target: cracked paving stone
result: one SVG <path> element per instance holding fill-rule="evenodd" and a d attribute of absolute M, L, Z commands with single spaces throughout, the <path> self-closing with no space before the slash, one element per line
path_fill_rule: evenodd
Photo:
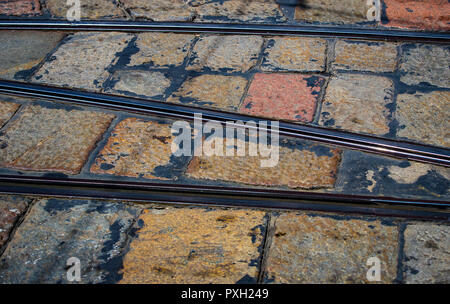
<path fill-rule="evenodd" d="M 339 1 L 331 0 L 307 0 L 302 1 L 302 5 L 296 6 L 295 11 L 295 20 L 310 23 L 325 23 L 348 24 L 367 22 L 367 12 L 369 8 L 366 3 L 366 0 L 343 0 Z"/>
<path fill-rule="evenodd" d="M 112 64 L 118 60 L 117 54 L 125 49 L 133 36 L 125 33 L 76 33 L 66 39 L 62 45 L 53 53 L 51 59 L 43 65 L 32 79 L 34 82 L 67 87 L 94 90 L 99 91 L 103 83 L 107 78 L 109 74 L 107 68 Z"/>
<path fill-rule="evenodd" d="M 19 108 L 20 104 L 17 103 L 0 101 L 0 130 L 4 125 L 16 112 Z M 0 144 L 0 148 L 1 150 L 1 146 Z"/>
<path fill-rule="evenodd" d="M 410 139 L 424 143 L 450 148 L 450 125 L 449 121 L 450 115 L 450 92 L 444 91 L 443 92 L 435 91 L 430 93 L 401 94 L 397 96 L 397 106 L 395 116 L 399 124 L 397 135 L 400 137 Z"/>
<path fill-rule="evenodd" d="M 197 41 L 194 47 L 190 62 L 186 68 L 188 70 L 205 70 L 235 72 L 245 72 L 256 65 L 263 42 L 263 38 L 258 36 L 232 35 L 226 36 L 203 36 Z"/>
<path fill-rule="evenodd" d="M 119 271 L 123 250 L 126 244 L 126 233 L 140 212 L 140 209 L 123 204 L 101 201 L 49 199 L 41 199 L 32 207 L 25 220 L 16 231 L 14 236 L 0 260 L 0 283 L 70 283 L 67 279 L 67 260 L 72 257 L 79 258 L 81 267 L 81 283 L 114 283 L 120 279 Z"/>
<path fill-rule="evenodd" d="M 261 249 L 266 228 L 265 212 L 244 210 L 237 210 L 170 208 L 145 210 L 138 221 L 141 225 L 136 238 L 131 242 L 129 251 L 124 258 L 123 278 L 120 283 L 212 283 L 256 283 Z"/>
<path fill-rule="evenodd" d="M 150 64 L 157 67 L 166 66 L 178 66 L 182 65 L 189 52 L 192 42 L 196 35 L 177 34 L 171 33 L 141 33 L 137 35 L 136 46 L 139 52 L 131 56 L 129 66 L 137 66 L 145 64 Z"/>
<path fill-rule="evenodd" d="M 393 84 L 391 80 L 384 77 L 365 75 L 342 74 L 334 77 L 330 80 L 321 110 L 322 111 L 319 123 L 320 126 L 339 128 L 354 132 L 360 132 L 378 135 L 383 135 L 389 132 L 389 118 L 390 112 L 387 106 L 393 102 Z"/>
<path fill-rule="evenodd" d="M 0 45 L 0 78 L 9 80 L 22 79 L 32 75 L 35 69 L 58 44 L 63 39 L 64 34 L 60 32 L 19 31 L 0 31 L 0 41 L 3 41 Z"/>
<path fill-rule="evenodd" d="M 445 88 L 450 87 L 450 47 L 446 46 L 417 44 L 412 44 L 403 46 L 403 53 L 399 68 L 401 75 L 400 80 L 404 83 L 410 85 L 419 85 L 428 84 Z"/>
<path fill-rule="evenodd" d="M 223 110 L 237 110 L 245 91 L 248 82 L 245 78 L 238 76 L 206 75 L 200 75 L 200 76 L 189 79 L 183 84 L 179 90 L 171 95 L 167 100 L 169 102 L 181 103 Z"/>
<path fill-rule="evenodd" d="M 104 91 L 111 93 L 117 93 L 123 95 L 138 95 L 148 97 L 157 100 L 162 100 L 163 97 L 166 90 L 171 84 L 170 80 L 161 72 L 156 72 L 136 70 L 121 70 L 115 72 L 112 77 L 112 81 L 114 84 L 112 88 Z"/>
<path fill-rule="evenodd" d="M 120 1 L 123 5 L 130 13 L 132 17 L 137 18 L 142 18 L 152 20 L 157 22 L 168 21 L 191 21 L 194 17 L 194 13 L 189 7 L 184 0 L 173 0 L 169 1 L 165 0 L 154 0 L 150 1 L 146 0 L 122 0 Z"/>
<path fill-rule="evenodd" d="M 302 37 L 287 37 L 289 38 L 276 37 L 268 40 L 268 46 L 265 51 L 261 69 L 264 71 L 315 71 L 320 72 L 325 70 L 325 59 L 327 43 L 326 40 L 322 39 Z"/>
<path fill-rule="evenodd" d="M 227 0 L 223 1 L 193 0 L 188 3 L 195 12 L 196 16 L 193 22 L 212 22 L 216 23 L 229 22 L 244 22 L 259 23 L 263 22 L 268 23 L 279 22 L 283 22 L 287 20 L 284 16 L 279 6 L 275 0 Z"/>
<path fill-rule="evenodd" d="M 94 19 L 92 20 L 107 18 L 116 18 L 125 19 L 126 17 L 125 13 L 116 5 L 114 4 L 113 0 L 81 0 L 80 3 L 80 7 L 81 19 Z M 65 1 L 57 0 L 46 0 L 46 7 L 49 11 L 52 16 L 60 18 L 67 19 L 67 14 L 68 10 L 71 6 Z"/>
<path fill-rule="evenodd" d="M 265 278 L 266 282 L 283 283 L 370 283 L 365 277 L 370 267 L 366 265 L 368 258 L 375 257 L 380 258 L 381 266 L 381 283 L 392 283 L 395 279 L 397 274 L 398 232 L 396 225 L 379 220 L 367 220 L 342 216 L 310 215 L 289 212 L 278 216 L 275 220 L 275 228 L 273 240 L 269 250 L 266 265 L 267 272 Z"/>
<path fill-rule="evenodd" d="M 428 164 L 374 155 L 357 151 L 346 150 L 343 154 L 341 165 L 339 169 L 339 177 L 335 187 L 341 189 L 343 193 L 351 193 L 357 195 L 372 195 L 434 200 L 442 200 L 446 201 L 450 200 L 450 169 L 442 166 L 435 166 Z"/>
<path fill-rule="evenodd" d="M 42 13 L 40 4 L 39 0 L 0 0 L 0 15 L 14 16 L 31 15 L 41 15 Z"/>
<path fill-rule="evenodd" d="M 71 109 L 59 109 L 54 106 L 46 107 L 31 105 L 21 110 L 19 117 L 6 126 L 0 136 L 0 166 L 22 170 L 53 171 L 69 174 L 78 174 L 89 155 L 110 124 L 115 115 L 110 114 Z"/>
<path fill-rule="evenodd" d="M 4 246 L 9 237 L 9 235 L 19 219 L 19 218 L 26 210 L 31 200 L 27 198 L 16 196 L 6 196 L 2 195 L 0 198 L 0 249 Z"/>
<path fill-rule="evenodd" d="M 306 122 L 312 122 L 320 90 L 324 82 L 324 78 L 315 76 L 298 74 L 284 74 L 255 74 L 248 91 L 247 96 L 243 104 L 240 108 L 240 112 L 247 114 L 272 118 Z"/>
<path fill-rule="evenodd" d="M 450 3 L 446 0 L 429 0 L 425 1 L 409 0 L 384 0 L 387 22 L 385 22 L 385 26 L 433 31 L 450 31 Z"/>
<path fill-rule="evenodd" d="M 172 157 L 172 144 L 175 137 L 171 132 L 171 124 L 152 121 L 145 121 L 135 118 L 128 118 L 121 121 L 114 129 L 105 146 L 100 152 L 91 168 L 91 173 L 102 174 L 110 174 L 118 176 L 137 177 L 166 180 L 171 179 L 177 179 L 177 175 L 182 168 L 187 164 L 187 157 Z"/>
<path fill-rule="evenodd" d="M 450 284 L 450 227 L 445 225 L 419 224 L 411 224 L 407 226 L 404 232 L 404 279 L 406 283 L 419 284 Z"/>
<path fill-rule="evenodd" d="M 395 71 L 397 62 L 397 45 L 392 43 L 376 42 L 350 41 L 339 40 L 336 44 L 335 49 L 335 59 L 333 63 L 333 68 L 340 70 L 371 71 L 372 72 L 391 72 Z"/>
<path fill-rule="evenodd" d="M 340 159 L 340 150 L 330 148 L 323 146 L 312 144 L 295 143 L 290 146 L 268 146 L 273 151 L 279 147 L 279 159 L 260 156 L 250 156 L 249 150 L 254 143 L 245 142 L 237 138 L 235 145 L 223 147 L 223 156 L 215 155 L 209 156 L 205 153 L 201 156 L 194 156 L 187 169 L 186 175 L 191 178 L 196 179 L 231 182 L 235 183 L 262 186 L 278 187 L 283 186 L 291 188 L 311 189 L 322 188 L 333 188 Z M 215 136 L 209 136 L 203 143 L 203 151 L 210 146 L 214 149 L 217 142 Z M 238 153 L 240 147 L 245 147 L 245 155 L 241 157 Z M 201 147 L 197 147 L 195 155 L 199 155 Z M 261 161 L 265 160 L 266 164 Z"/>

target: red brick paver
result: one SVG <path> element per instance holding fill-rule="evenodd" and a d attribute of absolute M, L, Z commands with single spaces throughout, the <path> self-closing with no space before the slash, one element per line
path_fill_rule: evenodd
<path fill-rule="evenodd" d="M 20 16 L 23 15 L 41 15 L 41 10 L 39 0 L 11 0 L 3 1 L 5 0 L 0 0 L 0 15 Z"/>
<path fill-rule="evenodd" d="M 425 30 L 433 30 L 448 31 L 450 28 L 450 2 L 447 0 L 429 0 L 425 1 L 419 0 L 384 0 L 386 7 L 386 13 L 388 21 L 387 26 L 416 29 Z"/>
<path fill-rule="evenodd" d="M 324 82 L 324 78 L 314 76 L 298 74 L 256 74 L 249 89 L 248 95 L 240 109 L 242 113 L 273 118 L 307 122 L 312 122 L 320 89 Z"/>

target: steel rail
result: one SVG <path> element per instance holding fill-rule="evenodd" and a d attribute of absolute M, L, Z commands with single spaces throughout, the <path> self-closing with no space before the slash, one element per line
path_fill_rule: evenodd
<path fill-rule="evenodd" d="M 240 121 L 244 124 L 235 122 L 235 126 L 248 128 L 245 124 L 250 121 L 257 123 L 266 119 L 253 116 L 199 108 L 144 99 L 118 96 L 80 91 L 11 81 L 0 81 L 0 93 L 18 96 L 38 98 L 43 98 L 54 101 L 73 103 L 80 105 L 101 107 L 114 110 L 127 111 L 147 115 L 154 115 L 168 118 L 181 119 L 192 121 L 195 114 L 202 114 L 202 122 L 211 121 L 223 124 L 231 121 L 236 122 Z M 312 126 L 280 121 L 279 126 L 279 135 L 315 141 L 362 151 L 433 164 L 450 167 L 450 149 L 443 148 L 383 138 Z"/>
<path fill-rule="evenodd" d="M 188 185 L 145 182 L 138 182 L 66 178 L 58 178 L 31 176 L 0 175 L 0 193 L 64 197 L 77 197 L 126 200 L 138 202 L 183 205 L 199 205 L 229 207 L 239 207 L 322 211 L 350 213 L 357 213 L 373 215 L 394 216 L 435 219 L 450 221 L 450 202 L 377 196 L 349 195 L 341 194 L 299 191 L 258 189 L 200 185 Z"/>
<path fill-rule="evenodd" d="M 236 34 L 259 35 L 306 35 L 372 39 L 403 40 L 415 40 L 430 41 L 448 43 L 450 40 L 450 34 L 443 32 L 429 32 L 380 28 L 366 28 L 351 26 L 296 25 L 264 24 L 237 24 L 219 23 L 221 24 L 207 23 L 169 22 L 147 22 L 113 21 L 85 21 L 73 22 L 62 20 L 37 20 L 17 19 L 15 20 L 8 19 L 4 20 L 0 20 L 0 30 L 49 30 L 72 31 L 115 31 L 138 32 L 149 31 L 170 32 L 193 33 Z"/>

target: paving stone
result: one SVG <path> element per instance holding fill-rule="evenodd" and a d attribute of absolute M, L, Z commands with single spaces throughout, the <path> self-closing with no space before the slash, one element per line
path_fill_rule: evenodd
<path fill-rule="evenodd" d="M 450 147 L 450 125 L 449 121 L 450 113 L 450 92 L 446 91 L 441 92 L 436 91 L 429 93 L 401 94 L 397 96 L 397 106 L 395 116 L 399 124 L 397 135 L 401 137 L 437 146 Z"/>
<path fill-rule="evenodd" d="M 272 0 L 215 0 L 211 1 L 205 0 L 194 0 L 189 2 L 189 4 L 195 12 L 196 15 L 195 22 L 212 22 L 216 23 L 229 22 L 237 22 L 266 23 L 283 22 L 287 20 L 284 16 L 276 1 Z"/>
<path fill-rule="evenodd" d="M 381 263 L 381 283 L 390 283 L 394 281 L 397 273 L 398 245 L 398 230 L 396 226 L 379 220 L 350 219 L 343 216 L 327 216 L 285 213 L 276 218 L 274 235 L 267 258 L 266 266 L 267 272 L 266 281 L 277 283 L 371 283 L 365 278 L 370 266 L 366 266 L 367 260 L 372 257 L 377 257 Z"/>
<path fill-rule="evenodd" d="M 445 225 L 425 224 L 416 223 L 407 226 L 404 232 L 404 279 L 406 283 L 421 284 L 450 284 L 450 227 Z"/>
<path fill-rule="evenodd" d="M 194 13 L 189 7 L 184 0 L 173 0 L 169 2 L 165 0 L 154 0 L 150 1 L 146 0 L 121 0 L 121 2 L 125 8 L 129 10 L 131 15 L 135 18 L 142 18 L 151 20 L 156 21 L 191 21 L 194 17 Z"/>
<path fill-rule="evenodd" d="M 125 13 L 118 6 L 114 4 L 113 0 L 81 0 L 80 3 L 80 14 L 81 19 L 92 19 L 94 20 L 99 19 L 118 18 L 125 19 L 126 17 Z M 46 0 L 46 7 L 49 11 L 52 16 L 54 17 L 67 19 L 67 11 L 72 6 L 67 5 L 67 1 L 55 0 Z"/>
<path fill-rule="evenodd" d="M 32 207 L 25 220 L 16 231 L 14 236 L 0 260 L 0 283 L 70 283 L 67 278 L 68 267 L 66 263 L 69 258 L 74 257 L 80 259 L 81 273 L 81 283 L 112 283 L 120 279 L 118 271 L 121 266 L 121 258 L 123 249 L 126 244 L 126 233 L 141 210 L 121 203 L 79 200 L 41 199 Z"/>
<path fill-rule="evenodd" d="M 137 35 L 136 46 L 139 50 L 138 53 L 131 56 L 129 66 L 136 66 L 144 64 L 150 64 L 157 67 L 164 66 L 178 66 L 182 65 L 189 52 L 193 40 L 195 35 L 178 34 L 170 33 L 141 33 Z"/>
<path fill-rule="evenodd" d="M 135 118 L 128 118 L 121 121 L 116 127 L 109 138 L 107 143 L 96 158 L 95 162 L 91 168 L 91 173 L 109 174 L 132 177 L 142 177 L 152 179 L 160 179 L 164 180 L 177 178 L 174 174 L 186 164 L 188 160 L 182 157 L 172 158 L 172 150 L 171 146 L 175 136 L 171 134 L 171 124 L 152 121 L 145 121 Z"/>
<path fill-rule="evenodd" d="M 261 249 L 266 228 L 265 213 L 260 211 L 204 209 L 176 209 L 169 208 L 161 210 L 145 210 L 139 220 L 141 227 L 137 234 L 137 238 L 131 242 L 130 250 L 124 258 L 123 283 L 195 283 L 199 284 L 214 283 L 222 283 L 233 284 L 237 282 L 246 283 L 256 283 Z"/>
<path fill-rule="evenodd" d="M 236 76 L 208 75 L 204 74 L 190 79 L 185 82 L 178 91 L 172 94 L 167 100 L 169 102 L 175 102 L 225 110 L 236 110 L 238 107 L 244 94 L 247 83 L 247 81 L 244 77 Z"/>
<path fill-rule="evenodd" d="M 59 108 L 55 105 L 47 107 L 34 105 L 25 107 L 21 112 L 19 118 L 10 123 L 2 132 L 0 136 L 0 166 L 18 169 L 45 171 L 55 171 L 70 174 L 75 174 L 79 173 L 89 154 L 108 127 L 115 115 L 105 113 Z"/>
<path fill-rule="evenodd" d="M 279 119 L 283 119 L 295 121 L 311 122 L 313 119 L 320 90 L 324 82 L 324 78 L 310 75 L 279 73 L 281 74 L 255 74 L 250 86 L 247 96 L 243 104 L 240 108 L 240 112 L 253 115 Z"/>
<path fill-rule="evenodd" d="M 3 41 L 0 45 L 0 78 L 4 79 L 13 80 L 15 75 L 20 76 L 21 79 L 27 76 L 30 76 L 36 66 L 43 62 L 47 54 L 51 52 L 63 38 L 64 34 L 60 32 L 23 31 L 0 31 L 0 41 Z"/>
<path fill-rule="evenodd" d="M 9 102 L 0 101 L 0 130 L 4 125 L 16 112 L 19 108 L 20 106 L 20 104 Z"/>
<path fill-rule="evenodd" d="M 108 75 L 107 69 L 111 64 L 117 60 L 117 53 L 123 51 L 133 37 L 132 35 L 124 33 L 112 33 L 77 33 L 73 35 L 62 44 L 52 56 L 51 60 L 46 62 L 39 70 L 33 78 L 35 82 L 68 87 L 95 90 L 99 90 L 103 82 L 107 79 Z"/>
<path fill-rule="evenodd" d="M 429 84 L 446 88 L 450 86 L 450 69 L 448 68 L 450 65 L 450 47 L 437 45 L 411 44 L 404 47 L 403 55 L 400 64 L 401 81 L 409 85 Z"/>
<path fill-rule="evenodd" d="M 4 246 L 8 239 L 11 231 L 14 227 L 19 219 L 20 216 L 24 213 L 28 206 L 31 200 L 23 197 L 15 196 L 8 196 L 2 195 L 0 198 L 0 249 Z"/>
<path fill-rule="evenodd" d="M 340 128 L 354 132 L 360 132 L 379 135 L 385 134 L 389 132 L 389 110 L 386 106 L 393 102 L 393 82 L 387 78 L 375 76 L 342 74 L 331 79 L 326 92 L 322 107 L 322 111 L 319 123 L 321 126 Z"/>
<path fill-rule="evenodd" d="M 40 5 L 39 0 L 0 0 L 0 15 L 16 16 L 29 15 L 40 15 L 42 14 Z"/>
<path fill-rule="evenodd" d="M 342 160 L 339 170 L 339 176 L 335 187 L 345 193 L 349 193 L 357 195 L 369 195 L 397 197 L 446 201 L 450 200 L 450 168 L 448 168 L 404 160 L 374 155 L 357 151 L 344 150 Z"/>
<path fill-rule="evenodd" d="M 304 0 L 301 5 L 296 6 L 295 11 L 295 20 L 312 23 L 316 22 L 325 23 L 349 24 L 356 23 L 367 22 L 367 12 L 369 8 L 366 3 L 366 0 L 343 0 L 339 1 L 329 0 Z"/>
<path fill-rule="evenodd" d="M 327 44 L 326 40 L 322 39 L 302 37 L 290 37 L 286 38 L 276 37 L 268 40 L 268 46 L 265 51 L 261 69 L 265 71 L 319 71 L 325 71 L 325 56 Z"/>
<path fill-rule="evenodd" d="M 450 5 L 448 0 L 430 0 L 426 1 L 408 0 L 384 0 L 386 15 L 388 20 L 385 25 L 394 27 L 416 29 L 423 30 L 446 31 L 450 31 Z"/>
<path fill-rule="evenodd" d="M 196 70 L 209 69 L 213 71 L 224 71 L 233 72 L 238 71 L 245 72 L 254 67 L 257 62 L 258 58 L 263 42 L 263 38 L 258 36 L 234 35 L 228 36 L 202 36 L 197 42 L 194 47 L 192 56 L 189 64 L 186 69 L 189 70 Z"/>
<path fill-rule="evenodd" d="M 395 71 L 397 62 L 397 45 L 393 43 L 375 42 L 351 41 L 338 40 L 335 47 L 335 51 L 336 57 L 333 63 L 334 69 L 345 70 L 368 71 L 375 72 L 391 72 Z"/>
<path fill-rule="evenodd" d="M 237 139 L 236 144 L 232 147 L 224 147 L 223 156 L 213 155 L 215 156 L 194 156 L 187 169 L 186 174 L 189 178 L 208 180 L 229 182 L 252 185 L 278 187 L 282 186 L 292 188 L 314 189 L 317 188 L 329 188 L 333 187 L 335 181 L 337 170 L 340 160 L 340 151 L 336 149 L 331 149 L 323 146 L 304 144 L 297 146 L 279 146 L 279 161 L 274 167 L 262 167 L 261 162 L 262 159 L 270 159 L 261 155 L 255 156 L 249 156 L 249 145 L 241 140 Z M 245 156 L 238 156 L 238 147 L 246 145 Z M 210 136 L 204 141 L 203 145 L 211 145 L 214 139 Z M 235 156 L 227 156 L 231 153 Z M 226 149 L 230 149 L 227 153 Z M 199 155 L 198 151 L 195 155 Z"/>
<path fill-rule="evenodd" d="M 139 95 L 153 98 L 151 99 L 161 100 L 166 90 L 171 84 L 170 80 L 161 72 L 157 72 L 138 70 L 121 70 L 114 73 L 112 77 L 112 80 L 114 84 L 112 88 L 105 91 L 126 95 Z"/>

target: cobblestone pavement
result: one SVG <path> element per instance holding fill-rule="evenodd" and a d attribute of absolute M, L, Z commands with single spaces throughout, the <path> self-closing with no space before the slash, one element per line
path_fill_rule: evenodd
<path fill-rule="evenodd" d="M 66 260 L 76 256 L 80 261 L 82 283 L 305 283 L 368 283 L 366 276 L 369 267 L 366 263 L 368 257 L 377 256 L 381 262 L 381 283 L 449 283 L 449 223 L 409 221 L 395 218 L 352 217 L 322 213 L 300 212 L 273 212 L 261 210 L 176 207 L 152 205 L 137 205 L 130 202 L 116 201 L 73 200 L 31 197 L 2 196 L 0 199 L 4 216 L 0 217 L 0 228 L 9 242 L 0 243 L 3 254 L 0 259 L 0 283 L 68 283 Z M 10 227 L 19 217 L 21 224 L 12 231 Z"/>
<path fill-rule="evenodd" d="M 170 1 L 162 0 L 81 0 L 80 5 L 80 14 L 81 20 L 118 20 L 168 22 L 228 23 L 287 24 L 306 24 L 349 25 L 361 27 L 399 28 L 434 31 L 448 31 L 450 27 L 450 5 L 447 0 L 430 0 L 426 1 L 412 0 L 376 0 L 371 5 L 365 0 L 215 0 L 194 0 L 190 1 L 182 0 L 174 0 Z M 23 17 L 37 19 L 50 19 L 61 20 L 71 16 L 70 6 L 65 1 L 55 0 L 0 0 L 0 17 L 6 18 Z"/>
<path fill-rule="evenodd" d="M 371 41 L 318 37 L 303 37 L 157 33 L 0 31 L 0 79 L 11 80 L 125 96 L 140 97 L 159 101 L 335 129 L 446 148 L 450 148 L 450 47 L 443 44 Z M 254 209 L 159 205 L 120 201 L 0 195 L 0 283 L 68 283 L 66 260 L 74 257 L 81 261 L 81 283 L 371 283 L 367 278 L 369 258 L 378 257 L 381 267 L 381 283 L 450 283 L 450 246 L 448 222 L 327 213 Z M 202 148 L 190 133 L 182 147 L 177 141 L 172 119 L 44 100 L 0 95 L 0 174 L 30 176 L 233 187 L 251 189 L 268 189 L 450 201 L 450 168 L 372 154 L 311 141 L 281 137 L 276 147 L 279 152 L 275 166 L 263 167 L 270 157 L 238 154 L 242 147 L 248 152 L 252 145 L 251 135 L 222 145 L 223 135 L 204 130 Z M 212 22 L 345 24 L 355 26 L 397 27 L 433 31 L 448 30 L 448 1 L 383 0 L 381 22 L 367 22 L 368 7 L 365 0 L 327 1 L 309 0 L 296 7 L 267 0 L 183 1 L 89 0 L 82 1 L 82 19 L 93 19 Z M 43 0 L 0 1 L 0 18 L 65 19 L 67 9 L 63 1 Z M 193 156 L 178 156 L 177 152 L 188 149 Z"/>

